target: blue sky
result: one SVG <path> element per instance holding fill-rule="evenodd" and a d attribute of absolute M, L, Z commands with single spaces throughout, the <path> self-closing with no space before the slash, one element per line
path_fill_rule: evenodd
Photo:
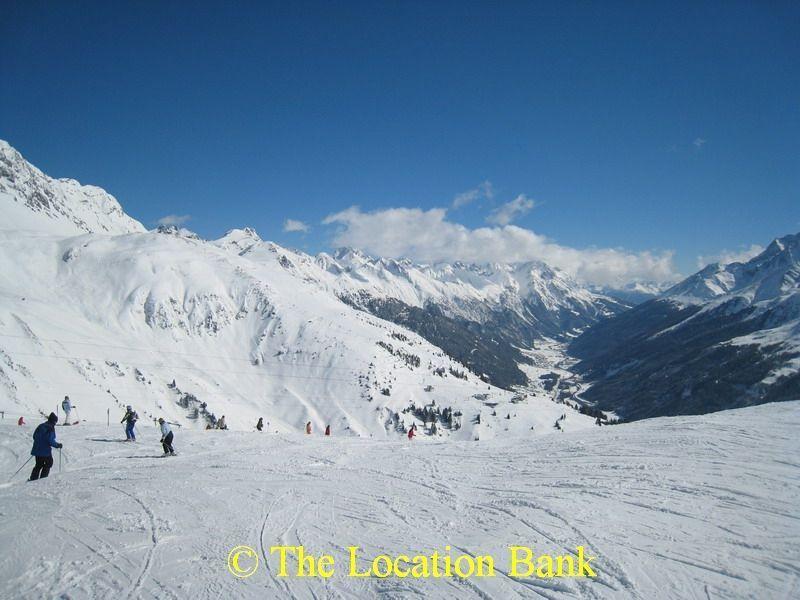
<path fill-rule="evenodd" d="M 253 226 L 265 238 L 314 252 L 342 243 L 358 244 L 373 252 L 412 254 L 419 258 L 543 258 L 589 280 L 659 278 L 695 271 L 699 257 L 739 252 L 800 228 L 800 4 L 787 2 L 593 3 L 434 2 L 198 3 L 190 10 L 185 3 L 62 3 L 27 1 L 4 3 L 0 34 L 0 135 L 48 174 L 100 185 L 115 195 L 130 214 L 150 227 L 167 215 L 188 216 L 185 226 L 206 237 L 217 237 L 230 227 Z M 284 231 L 287 218 L 306 224 L 308 231 Z"/>

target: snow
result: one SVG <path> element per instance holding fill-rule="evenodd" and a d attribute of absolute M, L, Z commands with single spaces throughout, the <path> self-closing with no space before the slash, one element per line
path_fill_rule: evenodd
<path fill-rule="evenodd" d="M 800 268 L 797 263 L 800 258 L 800 234 L 793 234 L 774 241 L 762 252 L 745 263 L 736 262 L 723 265 L 718 263 L 712 264 L 669 289 L 661 296 L 685 304 L 709 304 L 715 307 L 735 296 L 745 299 L 748 304 L 758 304 L 765 305 L 780 301 L 788 295 L 797 293 L 800 277 Z"/>
<path fill-rule="evenodd" d="M 602 428 L 557 400 L 559 385 L 548 393 L 538 376 L 552 373 L 580 399 L 581 387 L 559 341 L 545 339 L 522 351 L 533 363 L 520 365 L 532 379 L 530 389 L 513 392 L 487 385 L 446 354 L 416 334 L 352 307 L 342 297 L 394 298 L 416 307 L 435 301 L 446 313 L 480 321 L 498 307 L 531 319 L 530 306 L 592 319 L 604 314 L 603 299 L 541 263 L 416 265 L 407 260 L 372 258 L 352 248 L 314 257 L 262 240 L 252 228 L 237 229 L 210 243 L 177 226 L 148 232 L 102 189 L 46 176 L 0 140 L 0 472 L 6 482 L 28 456 L 32 428 L 69 393 L 79 425 L 57 429 L 64 448 L 62 466 L 47 480 L 23 484 L 29 465 L 10 483 L 0 483 L 0 597 L 110 598 L 389 597 L 567 598 L 798 597 L 798 463 L 794 460 L 800 402 Z M 797 236 L 788 236 L 748 263 L 709 268 L 666 293 L 668 301 L 707 304 L 702 310 L 773 309 L 771 328 L 729 342 L 798 349 Z M 224 564 L 231 547 L 251 545 L 269 565 L 272 544 L 304 545 L 312 553 L 331 553 L 343 564 L 348 545 L 359 545 L 363 555 L 452 551 L 496 557 L 498 577 L 481 579 L 352 579 L 340 567 L 333 579 L 281 578 L 265 567 L 249 580 L 234 579 Z M 597 579 L 543 579 L 509 577 L 507 547 L 513 543 L 556 554 L 584 545 L 599 569 Z M 408 409 L 412 406 L 462 411 L 457 427 L 438 426 L 435 433 Z M 137 444 L 123 444 L 120 420 L 125 404 L 132 404 L 142 417 Z M 162 415 L 172 424 L 178 456 L 161 459 L 155 419 Z M 208 414 L 226 417 L 230 431 L 204 430 Z M 796 356 L 768 377 L 800 368 Z M 414 422 L 419 436 L 409 443 L 402 431 Z M 309 420 L 316 435 L 299 434 Z M 266 433 L 252 431 L 263 415 Z M 318 435 L 330 423 L 333 438 Z M 20 415 L 29 425 L 13 426 Z"/>
<path fill-rule="evenodd" d="M 99 187 L 81 184 L 73 179 L 53 179 L 25 160 L 19 153 L 4 140 L 0 140 L 0 212 L 3 216 L 0 229 L 26 229 L 66 235 L 73 235 L 84 232 L 95 232 L 113 234 L 144 232 L 144 226 L 124 213 L 116 199 Z"/>
<path fill-rule="evenodd" d="M 422 597 L 435 598 L 790 598 L 798 596 L 800 465 L 796 459 L 796 436 L 800 421 L 800 402 L 787 402 L 700 416 L 667 418 L 529 439 L 498 439 L 478 442 L 382 441 L 335 436 L 175 430 L 176 458 L 159 458 L 158 429 L 142 423 L 137 444 L 123 444 L 120 424 L 57 427 L 57 435 L 64 444 L 62 471 L 56 465 L 49 479 L 24 483 L 30 465 L 0 489 L 0 598 L 262 598 L 279 597 L 312 598 Z M 363 557 L 451 550 L 496 557 L 496 578 L 362 579 L 346 577 L 347 546 L 358 545 Z M 531 546 L 536 553 L 564 553 L 583 545 L 594 560 L 597 578 L 509 578 L 508 545 Z M 308 553 L 334 555 L 337 569 L 332 579 L 277 577 L 273 545 L 303 545 Z M 5 482 L 28 455 L 32 426 L 18 427 L 7 420 L 0 425 L 0 470 Z M 236 579 L 226 569 L 226 556 L 237 544 L 253 547 L 263 563 L 249 579 Z"/>
<path fill-rule="evenodd" d="M 774 241 L 762 252 L 745 263 L 712 264 L 665 292 L 660 301 L 668 302 L 680 310 L 691 305 L 699 308 L 689 316 L 653 334 L 652 339 L 690 326 L 695 322 L 714 316 L 722 323 L 731 321 L 731 317 L 737 317 L 744 322 L 751 322 L 756 331 L 724 341 L 719 345 L 755 345 L 779 357 L 784 362 L 760 382 L 769 386 L 782 377 L 800 371 L 800 234 L 793 234 Z"/>
<path fill-rule="evenodd" d="M 780 378 L 800 371 L 800 319 L 795 319 L 779 327 L 762 330 L 743 336 L 733 338 L 727 343 L 734 346 L 746 346 L 753 345 L 763 348 L 780 347 L 781 351 L 790 357 L 779 367 L 770 372 L 761 382 L 766 385 L 772 384 Z"/>
<path fill-rule="evenodd" d="M 543 303 L 576 302 L 591 309 L 592 297 L 546 266 L 443 266 L 445 277 L 406 261 L 372 259 L 356 251 L 313 257 L 263 241 L 253 229 L 233 229 L 218 241 L 204 241 L 185 229 L 164 226 L 150 232 L 125 214 L 114 198 L 100 189 L 46 176 L 5 142 L 0 142 L 0 319 L 0 411 L 29 418 L 54 410 L 66 393 L 75 401 L 82 419 L 99 423 L 131 403 L 145 420 L 163 416 L 188 428 L 203 429 L 207 417 L 225 415 L 231 429 L 249 429 L 260 415 L 280 432 L 300 431 L 309 419 L 316 429 L 329 424 L 346 435 L 383 438 L 402 436 L 404 427 L 423 424 L 405 409 L 427 405 L 463 412 L 458 428 L 439 427 L 435 438 L 488 439 L 498 435 L 540 435 L 552 432 L 555 419 L 569 409 L 551 402 L 548 394 L 530 393 L 523 402 L 514 402 L 514 393 L 484 384 L 476 374 L 455 377 L 466 368 L 414 333 L 355 309 L 339 298 L 365 289 L 382 297 L 399 297 L 417 306 L 434 297 L 469 312 L 520 284 L 521 277 L 536 281 Z M 592 419 L 575 413 L 568 424 L 572 430 L 592 426 Z"/>
<path fill-rule="evenodd" d="M 486 264 L 440 263 L 431 265 L 415 264 L 406 259 L 372 258 L 357 250 L 349 248 L 341 248 L 332 256 L 325 253 L 312 257 L 301 252 L 285 249 L 245 234 L 240 230 L 233 230 L 214 243 L 246 255 L 253 261 L 268 260 L 269 252 L 282 254 L 287 257 L 298 275 L 314 281 L 338 296 L 353 298 L 365 293 L 373 298 L 391 298 L 419 308 L 432 301 L 444 309 L 447 315 L 483 322 L 491 309 L 510 308 L 525 318 L 528 313 L 522 303 L 527 300 L 538 304 L 555 313 L 561 310 L 598 317 L 605 313 L 598 303 L 599 296 L 591 293 L 563 273 L 540 262 L 509 264 Z"/>
<path fill-rule="evenodd" d="M 187 427 L 202 428 L 206 421 L 191 416 L 200 401 L 217 417 L 225 414 L 231 429 L 249 429 L 261 415 L 278 431 L 300 431 L 309 419 L 317 429 L 329 424 L 352 435 L 385 437 L 402 435 L 389 420 L 397 412 L 406 428 L 415 420 L 403 409 L 432 403 L 463 412 L 460 430 L 440 429 L 437 436 L 484 439 L 498 435 L 550 434 L 554 421 L 567 409 L 551 402 L 547 394 L 531 394 L 524 403 L 512 403 L 513 393 L 486 385 L 474 373 L 461 380 L 448 371 L 466 369 L 417 335 L 348 306 L 312 279 L 300 277 L 281 259 L 288 255 L 275 245 L 256 261 L 195 238 L 151 232 L 111 236 L 88 234 L 68 238 L 36 232 L 0 231 L 0 410 L 29 418 L 54 409 L 66 393 L 75 401 L 82 418 L 100 423 L 130 402 L 148 420 L 162 415 Z M 592 426 L 592 420 L 574 412 L 569 424 L 571 428 Z M 177 403 L 186 392 L 198 398 L 198 404 L 187 407 Z M 408 365 L 399 353 L 419 358 L 419 366 Z M 393 354 L 377 343 L 392 345 Z M 488 394 L 485 401 L 474 397 L 479 393 Z M 433 374 L 440 367 L 447 377 Z M 390 387 L 390 397 L 379 393 Z M 482 423 L 471 423 L 479 413 Z M 168 387 L 175 380 L 178 390 Z"/>

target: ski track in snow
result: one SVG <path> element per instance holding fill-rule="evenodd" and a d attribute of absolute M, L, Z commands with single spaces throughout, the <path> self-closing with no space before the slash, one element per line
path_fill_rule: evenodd
<path fill-rule="evenodd" d="M 158 545 L 157 535 L 156 531 L 155 519 L 152 511 L 140 498 L 133 494 L 114 486 L 108 486 L 135 501 L 143 510 L 147 515 L 149 522 L 152 545 L 148 550 L 139 575 L 133 586 L 127 595 L 128 599 L 134 597 L 142 585 L 149 573 L 153 559 L 153 555 Z"/>
<path fill-rule="evenodd" d="M 58 456 L 50 479 L 24 483 L 30 464 L 9 483 L 0 483 L 0 597 L 5 598 L 366 598 L 618 598 L 795 598 L 800 587 L 800 467 L 794 457 L 800 414 L 800 401 L 694 417 L 662 419 L 528 439 L 510 438 L 480 442 L 378 441 L 366 439 L 219 431 L 175 433 L 179 456 L 161 459 L 156 428 L 142 426 L 137 444 L 114 443 L 116 429 L 86 423 L 56 431 L 65 446 L 63 470 L 58 472 Z M 495 578 L 389 579 L 346 577 L 350 545 L 360 546 L 359 557 L 440 552 L 449 544 L 454 554 L 491 555 L 495 557 Z M 595 559 L 598 578 L 511 578 L 507 545 L 532 546 L 537 553 L 573 553 L 579 544 Z M 279 577 L 274 545 L 302 545 L 315 556 L 328 552 L 336 558 L 336 575 L 330 579 Z M 6 482 L 25 457 L 32 428 L 0 423 L 0 472 Z M 259 554 L 259 571 L 249 579 L 235 579 L 224 563 L 231 547 L 249 545 Z"/>

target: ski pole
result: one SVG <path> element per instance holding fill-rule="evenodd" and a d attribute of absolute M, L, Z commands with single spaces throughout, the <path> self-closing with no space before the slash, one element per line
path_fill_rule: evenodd
<path fill-rule="evenodd" d="M 63 449 L 59 448 L 59 473 L 61 473 L 62 469 L 62 450 Z"/>
<path fill-rule="evenodd" d="M 23 464 L 9 479 L 9 481 L 25 467 L 30 461 L 33 457 L 32 454 Z"/>

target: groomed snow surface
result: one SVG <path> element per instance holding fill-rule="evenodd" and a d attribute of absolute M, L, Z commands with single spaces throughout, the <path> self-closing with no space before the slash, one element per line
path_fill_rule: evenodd
<path fill-rule="evenodd" d="M 176 457 L 160 458 L 159 434 L 152 425 L 141 425 L 137 444 L 124 444 L 121 426 L 89 424 L 56 428 L 63 445 L 63 466 L 45 480 L 26 482 L 30 464 L 9 483 L 0 484 L 0 598 L 499 598 L 800 598 L 800 464 L 797 459 L 800 401 L 692 417 L 667 418 L 526 439 L 505 438 L 476 442 L 383 440 L 227 431 L 175 431 Z M 360 545 L 362 556 L 430 553 L 450 545 L 453 554 L 494 555 L 497 569 L 495 578 L 361 579 L 346 577 L 347 546 Z M 560 554 L 584 545 L 598 573 L 597 579 L 518 579 L 508 577 L 508 545 L 531 546 L 536 553 Z M 273 545 L 303 545 L 308 553 L 334 555 L 337 569 L 333 578 L 276 578 Z M 7 420 L 0 427 L 0 468 L 5 482 L 28 455 L 33 425 L 18 427 Z M 253 547 L 262 560 L 255 575 L 237 579 L 227 569 L 227 555 L 237 544 Z"/>

